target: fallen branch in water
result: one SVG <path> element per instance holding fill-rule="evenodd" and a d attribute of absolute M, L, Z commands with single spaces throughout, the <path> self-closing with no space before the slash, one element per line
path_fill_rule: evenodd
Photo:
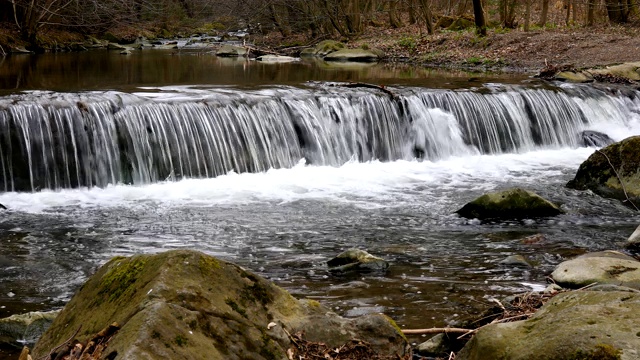
<path fill-rule="evenodd" d="M 627 202 L 628 202 L 634 207 L 636 211 L 640 211 L 640 209 L 633 203 L 629 197 L 624 184 L 619 174 L 613 165 L 609 158 L 605 153 L 598 149 L 596 151 L 604 156 L 617 178 L 620 183 Z"/>

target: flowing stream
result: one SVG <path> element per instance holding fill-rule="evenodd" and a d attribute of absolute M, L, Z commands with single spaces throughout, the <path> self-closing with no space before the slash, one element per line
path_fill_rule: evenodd
<path fill-rule="evenodd" d="M 103 90 L 61 92 L 34 90 L 10 93 L 0 99 L 0 202 L 8 207 L 0 219 L 0 316 L 61 307 L 96 268 L 112 257 L 182 248 L 196 249 L 238 263 L 276 282 L 297 296 L 315 298 L 346 317 L 383 311 L 408 328 L 452 325 L 486 307 L 490 297 L 544 288 L 548 273 L 562 260 L 592 250 L 618 248 L 638 224 L 639 216 L 618 202 L 563 187 L 594 149 L 581 146 L 581 131 L 599 131 L 617 140 L 640 133 L 640 93 L 635 90 L 547 84 L 495 84 L 455 89 L 410 85 L 379 89 L 346 87 L 339 83 L 308 82 L 297 85 L 267 85 L 249 88 L 214 85 L 138 86 L 133 91 Z M 462 219 L 453 212 L 485 191 L 515 186 L 531 189 L 561 205 L 567 213 L 556 218 L 493 223 Z M 392 262 L 388 273 L 338 275 L 329 273 L 325 262 L 347 248 L 363 248 Z M 532 265 L 529 269 L 503 265 L 500 261 L 513 254 L 523 255 Z"/>

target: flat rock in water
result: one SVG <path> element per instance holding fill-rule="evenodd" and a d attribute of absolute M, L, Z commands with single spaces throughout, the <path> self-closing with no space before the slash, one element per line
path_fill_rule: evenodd
<path fill-rule="evenodd" d="M 330 271 L 336 272 L 359 271 L 378 271 L 385 270 L 389 267 L 389 263 L 383 259 L 372 255 L 365 251 L 358 249 L 350 249 L 343 252 L 327 262 Z"/>
<path fill-rule="evenodd" d="M 563 262 L 554 270 L 551 276 L 556 283 L 564 287 L 571 288 L 579 288 L 596 283 L 599 284 L 614 284 L 633 288 L 640 289 L 640 262 L 630 256 L 614 251 L 604 251 L 585 254 L 574 259 Z"/>
<path fill-rule="evenodd" d="M 634 136 L 612 144 L 594 153 L 585 161 L 581 164 L 574 178 L 567 183 L 567 187 L 579 190 L 590 190 L 599 195 L 604 197 L 622 200 L 627 205 L 631 205 L 627 200 L 627 195 L 634 204 L 640 207 L 640 136 Z"/>
<path fill-rule="evenodd" d="M 475 218 L 483 220 L 488 219 L 516 219 L 531 218 L 555 216 L 561 214 L 562 210 L 557 206 L 549 201 L 532 192 L 517 188 L 485 194 L 465 205 L 460 209 L 456 213 L 463 217 L 473 219 Z"/>
<path fill-rule="evenodd" d="M 243 57 L 247 55 L 247 50 L 243 47 L 225 44 L 226 45 L 222 45 L 216 53 L 217 56 L 222 57 Z"/>
<path fill-rule="evenodd" d="M 380 58 L 377 54 L 372 51 L 368 50 L 360 49 L 342 49 L 337 51 L 329 53 L 328 55 L 324 56 L 324 61 L 333 61 L 356 62 L 377 62 Z"/>
<path fill-rule="evenodd" d="M 51 349 L 70 338 L 78 328 L 82 326 L 76 337 L 79 341 L 85 341 L 107 325 L 115 322 L 121 325 L 103 353 L 103 357 L 111 359 L 195 359 L 232 360 L 251 359 L 258 360 L 285 359 L 292 343 L 288 334 L 306 331 L 305 340 L 325 343 L 334 349 L 353 339 L 360 339 L 371 344 L 371 348 L 385 356 L 404 355 L 407 341 L 389 318 L 379 314 L 350 319 L 341 318 L 315 301 L 303 301 L 293 298 L 289 293 L 270 282 L 238 266 L 195 251 L 175 250 L 155 255 L 140 255 L 127 258 L 116 257 L 99 269 L 73 297 L 33 349 L 34 359 L 48 354 Z"/>
<path fill-rule="evenodd" d="M 264 56 L 257 57 L 256 60 L 266 63 L 282 63 L 299 61 L 299 58 L 292 57 L 288 56 L 272 55 L 262 55 Z"/>
<path fill-rule="evenodd" d="M 640 359 L 640 315 L 640 294 L 616 291 L 606 292 L 574 291 L 558 294 L 551 299 L 528 320 L 488 325 L 480 329 L 457 355 L 455 360 L 475 360 L 498 359 L 521 360 L 540 359 L 549 360 L 590 359 L 613 360 L 618 359 L 627 360 Z"/>

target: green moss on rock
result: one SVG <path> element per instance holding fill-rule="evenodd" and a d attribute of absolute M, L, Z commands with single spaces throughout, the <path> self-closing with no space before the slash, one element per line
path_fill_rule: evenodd
<path fill-rule="evenodd" d="M 328 334 L 336 332 L 349 339 L 357 338 L 376 344 L 381 353 L 390 355 L 404 352 L 406 342 L 388 322 L 379 325 L 373 333 L 370 326 L 360 325 L 356 320 L 342 319 L 319 304 L 312 306 L 305 302 L 297 300 L 284 290 L 270 282 L 236 265 L 219 260 L 198 252 L 186 250 L 177 250 L 153 255 L 140 255 L 127 258 L 115 258 L 97 271 L 74 296 L 36 345 L 33 352 L 35 358 L 47 355 L 51 349 L 68 339 L 81 325 L 82 329 L 76 338 L 82 342 L 112 322 L 117 322 L 123 327 L 109 343 L 109 353 L 117 353 L 120 359 L 244 359 L 267 360 L 284 358 L 290 342 L 282 328 L 293 333 L 303 328 L 316 326 L 322 320 Z M 319 339 L 335 346 L 341 346 L 333 338 Z M 280 325 L 270 330 L 266 327 L 273 320 Z"/>

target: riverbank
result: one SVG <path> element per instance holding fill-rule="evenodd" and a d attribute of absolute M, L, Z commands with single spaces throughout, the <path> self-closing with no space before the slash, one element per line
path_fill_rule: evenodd
<path fill-rule="evenodd" d="M 386 54 L 386 61 L 394 63 L 407 63 L 435 68 L 517 73 L 535 73 L 547 65 L 571 65 L 576 68 L 595 67 L 640 60 L 640 27 L 633 25 L 602 25 L 598 27 L 535 28 L 528 32 L 516 29 L 490 28 L 486 37 L 477 36 L 473 27 L 456 30 L 438 29 L 434 35 L 428 35 L 425 29 L 417 25 L 408 25 L 396 29 L 369 27 L 360 37 L 346 42 L 349 48 L 367 47 L 380 49 Z M 323 39 L 309 39 L 304 35 L 293 35 L 283 38 L 277 31 L 266 34 L 250 34 L 245 40 L 276 52 L 296 55 L 302 48 L 311 46 Z M 83 40 L 83 35 L 62 31 L 46 30 L 39 39 L 45 48 L 63 48 Z M 10 48 L 21 47 L 29 48 L 29 44 L 19 40 L 17 31 L 5 28 L 0 30 L 0 45 L 8 53 Z M 196 31 L 183 30 L 183 34 L 172 34 L 188 36 Z M 131 37 L 131 30 L 122 36 Z M 148 37 L 150 32 L 144 31 Z"/>
<path fill-rule="evenodd" d="M 578 68 L 603 66 L 622 62 L 637 61 L 640 57 L 640 28 L 632 25 L 622 26 L 605 25 L 593 28 L 580 27 L 564 28 L 540 28 L 525 32 L 520 29 L 509 29 L 495 28 L 489 29 L 486 37 L 477 36 L 473 27 L 456 31 L 440 29 L 433 35 L 427 35 L 425 30 L 416 25 L 411 25 L 396 29 L 369 28 L 361 37 L 348 43 L 348 47 L 360 47 L 364 45 L 382 50 L 387 56 L 387 60 L 393 62 L 406 62 L 431 67 L 451 69 L 467 69 L 475 71 L 489 71 L 535 73 L 547 64 L 562 65 L 572 65 Z M 273 33 L 255 41 L 277 48 L 285 41 L 277 34 Z M 296 43 L 290 39 L 286 39 L 290 43 Z"/>

